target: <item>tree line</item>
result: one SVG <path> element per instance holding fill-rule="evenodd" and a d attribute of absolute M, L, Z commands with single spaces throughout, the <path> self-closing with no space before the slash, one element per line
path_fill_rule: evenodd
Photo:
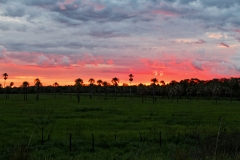
<path fill-rule="evenodd" d="M 55 99 L 57 94 L 68 94 L 68 92 L 71 97 L 73 92 L 76 94 L 78 103 L 80 102 L 80 96 L 82 93 L 89 94 L 90 99 L 92 99 L 94 95 L 98 95 L 99 98 L 103 96 L 106 101 L 110 92 L 116 101 L 117 96 L 123 96 L 132 98 L 133 96 L 137 96 L 142 98 L 142 103 L 148 96 L 152 97 L 154 104 L 158 98 L 162 97 L 162 98 L 166 97 L 173 101 L 175 98 L 177 101 L 183 97 L 188 98 L 191 102 L 192 98 L 198 99 L 204 97 L 208 99 L 214 98 L 217 102 L 220 97 L 225 97 L 231 100 L 240 98 L 240 78 L 224 78 L 208 80 L 201 80 L 197 78 L 185 79 L 178 82 L 174 80 L 167 84 L 162 80 L 160 81 L 156 78 L 150 79 L 151 85 L 146 85 L 142 83 L 136 85 L 132 85 L 133 78 L 133 74 L 129 74 L 129 84 L 125 83 L 119 85 L 120 80 L 116 77 L 112 78 L 110 83 L 106 81 L 99 80 L 95 81 L 95 79 L 91 77 L 88 81 L 88 84 L 84 84 L 83 80 L 81 78 L 77 78 L 74 85 L 69 85 L 61 86 L 56 82 L 48 86 L 44 86 L 39 78 L 34 79 L 34 85 L 30 86 L 29 82 L 25 81 L 18 87 L 14 87 L 14 82 L 10 82 L 10 84 L 6 86 L 6 81 L 8 78 L 8 74 L 4 72 L 3 76 L 4 80 L 4 85 L 0 84 L 0 93 L 3 93 L 8 100 L 9 98 L 9 94 L 23 94 L 24 100 L 27 100 L 27 93 L 36 94 L 36 100 L 39 100 L 39 93 L 51 93 L 55 94 Z"/>

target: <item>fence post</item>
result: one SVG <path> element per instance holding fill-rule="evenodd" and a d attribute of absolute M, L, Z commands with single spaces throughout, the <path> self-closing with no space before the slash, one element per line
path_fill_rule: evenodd
<path fill-rule="evenodd" d="M 69 143 L 69 150 L 71 153 L 72 147 L 72 134 L 70 132 Z"/>
<path fill-rule="evenodd" d="M 140 139 L 141 143 L 143 140 L 140 132 L 139 131 Z"/>
<path fill-rule="evenodd" d="M 180 143 L 180 133 L 178 131 L 178 143 Z"/>
<path fill-rule="evenodd" d="M 162 141 L 161 130 L 159 133 L 159 145 L 162 146 Z"/>
<path fill-rule="evenodd" d="M 94 135 L 92 133 L 92 150 L 94 153 Z"/>

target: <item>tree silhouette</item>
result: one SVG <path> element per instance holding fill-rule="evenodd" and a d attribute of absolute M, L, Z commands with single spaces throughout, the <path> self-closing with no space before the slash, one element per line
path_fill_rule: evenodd
<path fill-rule="evenodd" d="M 105 94 L 105 101 L 107 99 L 108 91 L 108 89 L 109 83 L 105 81 L 101 84 L 104 86 Z"/>
<path fill-rule="evenodd" d="M 133 80 L 133 76 L 134 77 L 131 73 L 129 76 L 130 86 L 130 99 L 131 97 L 131 91 L 132 93 L 131 88 L 132 90 L 131 84 Z"/>
<path fill-rule="evenodd" d="M 231 90 L 230 91 L 230 97 L 232 103 L 232 94 L 234 86 L 237 84 L 237 80 L 236 79 L 231 77 L 228 82 L 229 85 Z"/>
<path fill-rule="evenodd" d="M 8 98 L 9 100 L 9 94 L 11 91 L 11 89 L 14 84 L 14 82 L 10 82 L 10 84 L 8 88 L 7 100 Z"/>
<path fill-rule="evenodd" d="M 122 94 L 123 92 L 126 99 L 126 95 L 128 84 L 127 83 L 123 83 L 122 86 Z"/>
<path fill-rule="evenodd" d="M 84 81 L 80 78 L 79 78 L 75 80 L 75 85 L 73 86 L 75 86 L 77 91 L 77 95 L 78 103 L 80 102 L 80 92 L 83 82 Z"/>
<path fill-rule="evenodd" d="M 90 99 L 92 99 L 92 92 L 95 81 L 93 78 L 90 78 L 88 82 L 91 83 L 89 85 L 90 95 Z"/>
<path fill-rule="evenodd" d="M 0 82 L 0 94 L 2 89 L 2 84 Z"/>
<path fill-rule="evenodd" d="M 59 85 L 56 81 L 53 85 L 55 92 L 55 100 L 56 98 L 56 94 L 57 90 L 56 92 L 57 87 L 59 87 Z"/>
<path fill-rule="evenodd" d="M 152 84 L 151 85 L 153 89 L 153 103 L 157 102 L 156 101 L 155 95 L 155 91 L 156 83 L 158 83 L 158 80 L 156 78 L 152 78 L 151 80 Z"/>
<path fill-rule="evenodd" d="M 6 73 L 3 74 L 4 80 L 4 93 L 6 94 L 6 90 L 5 85 L 6 81 L 8 78 L 8 74 Z M 5 96 L 6 96 L 7 95 L 5 95 Z"/>
<path fill-rule="evenodd" d="M 42 84 L 39 78 L 37 78 L 34 80 L 34 84 L 36 93 L 36 100 L 39 101 L 39 95 L 40 87 L 42 87 Z"/>
<path fill-rule="evenodd" d="M 103 81 L 99 79 L 98 81 L 97 79 L 98 88 L 99 96 L 99 100 L 100 98 L 100 91 Z"/>
<path fill-rule="evenodd" d="M 120 80 L 116 77 L 112 78 L 112 82 L 111 80 L 112 83 L 115 87 L 115 101 L 116 99 L 116 95 L 117 95 L 116 91 L 119 81 Z"/>
<path fill-rule="evenodd" d="M 221 86 L 218 84 L 214 84 L 212 88 L 212 93 L 213 97 L 215 97 L 216 103 L 216 105 L 219 98 L 221 90 Z"/>
<path fill-rule="evenodd" d="M 137 88 L 139 94 L 140 94 L 142 101 L 143 104 L 144 102 L 144 96 L 146 93 L 146 86 L 141 83 L 140 83 Z"/>
<path fill-rule="evenodd" d="M 27 92 L 29 85 L 30 84 L 26 81 L 24 81 L 21 86 L 22 86 L 24 95 L 24 101 L 27 101 Z"/>

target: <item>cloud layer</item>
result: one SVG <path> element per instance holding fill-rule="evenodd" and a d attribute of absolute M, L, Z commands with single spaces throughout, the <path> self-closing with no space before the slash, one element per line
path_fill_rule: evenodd
<path fill-rule="evenodd" d="M 141 81 L 148 82 L 152 77 L 156 76 L 166 81 L 197 77 L 201 79 L 209 79 L 219 77 L 224 77 L 239 76 L 240 72 L 240 30 L 240 0 L 177 0 L 110 0 L 61 0 L 57 1 L 53 0 L 0 0 L 0 60 L 2 72 L 9 72 L 9 75 L 18 76 L 34 76 L 49 77 L 44 71 L 37 73 L 24 73 L 21 69 L 17 70 L 16 66 L 26 68 L 36 67 L 42 70 L 50 68 L 60 69 L 63 74 L 67 75 L 71 70 L 72 74 L 69 79 L 81 77 L 86 80 L 94 75 L 96 79 L 100 78 L 108 80 L 112 77 L 119 76 L 123 83 L 128 81 L 127 75 L 131 73 L 136 75 L 136 84 Z M 77 74 L 80 71 L 85 74 Z M 55 79 L 60 79 L 57 75 Z"/>

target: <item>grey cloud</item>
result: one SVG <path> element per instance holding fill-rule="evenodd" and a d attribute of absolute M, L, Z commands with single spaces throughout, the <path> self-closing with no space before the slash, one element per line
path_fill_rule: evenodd
<path fill-rule="evenodd" d="M 192 2 L 195 2 L 197 0 L 180 0 L 179 2 L 180 4 L 184 4 L 184 5 L 188 4 Z"/>
<path fill-rule="evenodd" d="M 201 0 L 200 2 L 204 5 L 208 7 L 213 7 L 224 8 L 228 8 L 232 7 L 237 4 L 238 6 L 240 3 L 240 1 L 238 0 Z"/>
<path fill-rule="evenodd" d="M 57 1 L 55 0 L 24 0 L 23 2 L 28 5 L 35 6 L 44 6 L 55 5 Z"/>
<path fill-rule="evenodd" d="M 19 25 L 21 26 L 17 26 L 15 27 L 17 31 L 24 32 L 26 32 L 28 28 L 26 25 Z"/>
<path fill-rule="evenodd" d="M 0 0 L 0 3 L 5 3 L 9 0 Z"/>
<path fill-rule="evenodd" d="M 0 25 L 0 30 L 5 31 L 10 30 L 10 29 L 8 24 L 4 24 L 4 23 Z"/>
<path fill-rule="evenodd" d="M 221 42 L 220 45 L 228 48 L 230 47 L 228 44 Z"/>
<path fill-rule="evenodd" d="M 104 9 L 101 11 L 97 11 L 93 9 L 95 8 L 89 7 L 84 7 L 86 8 L 82 8 L 75 10 L 62 10 L 58 8 L 55 11 L 61 14 L 61 16 L 64 16 L 68 18 L 80 21 L 93 21 L 100 22 L 117 21 L 115 22 L 121 21 L 125 19 L 129 19 L 135 17 L 136 17 L 136 15 L 128 14 L 127 13 L 115 12 L 110 8 Z"/>
<path fill-rule="evenodd" d="M 4 12 L 3 15 L 7 16 L 16 17 L 21 17 L 25 15 L 25 9 L 23 7 L 19 6 L 10 6 L 12 7 L 7 7 Z"/>
<path fill-rule="evenodd" d="M 202 71 L 203 70 L 202 65 L 203 64 L 199 61 L 194 60 L 193 62 L 192 60 L 192 66 L 196 69 Z"/>

